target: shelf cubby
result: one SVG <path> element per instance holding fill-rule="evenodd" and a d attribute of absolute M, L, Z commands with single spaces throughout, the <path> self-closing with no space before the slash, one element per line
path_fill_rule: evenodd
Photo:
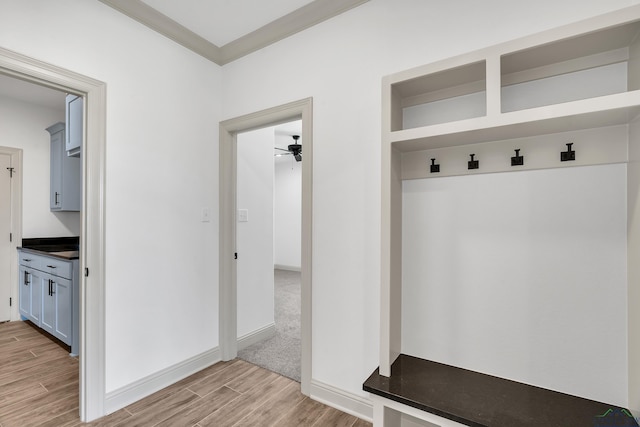
<path fill-rule="evenodd" d="M 501 112 L 508 112 L 593 98 L 638 90 L 640 75 L 638 64 L 640 52 L 640 22 L 632 22 L 584 34 L 501 55 Z"/>
<path fill-rule="evenodd" d="M 475 63 L 469 64 L 404 81 L 393 85 L 392 90 L 395 95 L 398 110 L 397 114 L 402 116 L 401 129 L 408 129 L 485 116 L 486 112 L 486 65 L 484 60 Z"/>

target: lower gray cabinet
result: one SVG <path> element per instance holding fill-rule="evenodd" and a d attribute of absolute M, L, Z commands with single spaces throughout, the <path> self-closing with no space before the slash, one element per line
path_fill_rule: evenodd
<path fill-rule="evenodd" d="M 44 274 L 41 279 L 42 289 L 42 303 L 41 328 L 48 332 L 68 345 L 72 345 L 72 304 L 73 300 L 72 291 L 72 284 L 71 280 Z"/>
<path fill-rule="evenodd" d="M 19 311 L 22 316 L 71 347 L 71 355 L 77 355 L 79 350 L 79 287 L 78 260 L 66 260 L 54 257 L 19 250 L 19 272 L 20 276 Z"/>
<path fill-rule="evenodd" d="M 33 323 L 39 326 L 41 322 L 42 302 L 41 272 L 31 267 L 20 265 L 19 270 L 20 283 L 19 292 L 19 311 L 22 316 L 28 319 Z"/>

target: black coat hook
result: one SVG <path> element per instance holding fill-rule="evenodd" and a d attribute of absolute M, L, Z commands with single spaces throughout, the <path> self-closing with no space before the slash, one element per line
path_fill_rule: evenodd
<path fill-rule="evenodd" d="M 567 143 L 567 151 L 565 152 L 561 152 L 561 160 L 562 162 L 569 161 L 575 161 L 576 157 L 576 153 L 572 148 L 573 143 Z"/>
<path fill-rule="evenodd" d="M 435 158 L 431 158 L 430 173 L 439 173 L 440 171 L 440 164 L 435 164 Z"/>
<path fill-rule="evenodd" d="M 515 154 L 517 154 L 513 157 L 511 157 L 511 166 L 520 166 L 524 165 L 524 156 L 520 156 L 520 149 L 515 149 Z"/>
<path fill-rule="evenodd" d="M 475 154 L 470 154 L 471 161 L 468 161 L 468 168 L 469 170 L 474 169 L 478 169 L 479 167 L 479 161 L 474 159 Z"/>

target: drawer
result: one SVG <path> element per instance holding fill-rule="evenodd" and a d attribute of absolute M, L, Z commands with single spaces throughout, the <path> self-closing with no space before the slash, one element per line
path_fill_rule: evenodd
<path fill-rule="evenodd" d="M 43 258 L 41 256 L 33 254 L 28 252 L 24 252 L 20 251 L 19 254 L 19 264 L 21 265 L 40 270 Z"/>
<path fill-rule="evenodd" d="M 71 263 L 67 261 L 60 260 L 55 258 L 47 257 L 41 257 L 41 266 L 40 270 L 50 274 L 54 276 L 62 277 L 67 279 L 71 279 L 72 269 Z"/>

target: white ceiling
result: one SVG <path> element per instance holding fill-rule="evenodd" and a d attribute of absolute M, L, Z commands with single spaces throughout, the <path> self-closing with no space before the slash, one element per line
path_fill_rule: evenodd
<path fill-rule="evenodd" d="M 312 2 L 312 0 L 181 0 L 141 0 L 146 4 L 217 46 L 223 46 L 234 40 L 250 33 Z"/>
<path fill-rule="evenodd" d="M 285 38 L 369 1 L 363 0 L 179 0 L 98 0 L 188 48 L 219 65 L 223 65 Z"/>

